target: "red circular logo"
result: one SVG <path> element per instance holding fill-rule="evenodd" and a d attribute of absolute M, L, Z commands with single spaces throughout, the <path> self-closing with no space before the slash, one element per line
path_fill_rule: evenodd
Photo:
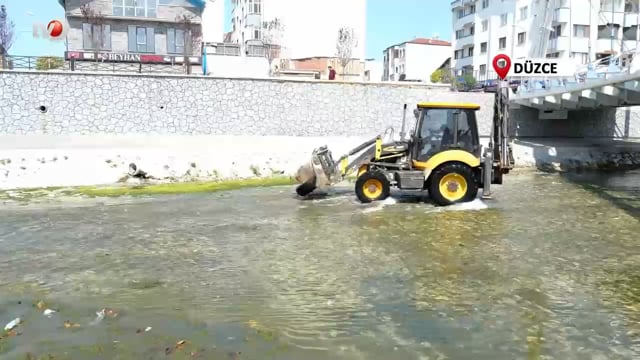
<path fill-rule="evenodd" d="M 50 36 L 54 38 L 59 37 L 63 32 L 63 23 L 58 20 L 53 20 L 49 22 L 47 26 L 47 30 Z"/>

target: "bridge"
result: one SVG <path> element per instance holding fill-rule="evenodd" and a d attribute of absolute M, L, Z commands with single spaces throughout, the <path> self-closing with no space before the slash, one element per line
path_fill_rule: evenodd
<path fill-rule="evenodd" d="M 565 110 L 580 110 L 640 105 L 640 57 L 640 53 L 625 52 L 618 55 L 606 57 L 577 69 L 573 78 L 539 78 L 523 80 L 515 93 L 510 96 L 510 102 L 513 107 L 526 106 L 544 111 Z"/>

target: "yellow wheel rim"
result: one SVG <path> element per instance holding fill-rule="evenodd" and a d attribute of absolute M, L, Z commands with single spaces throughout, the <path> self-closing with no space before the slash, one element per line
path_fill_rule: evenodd
<path fill-rule="evenodd" d="M 359 177 L 367 171 L 368 171 L 368 167 L 365 165 L 364 165 L 359 168 L 357 173 L 357 177 Z"/>
<path fill-rule="evenodd" d="M 439 187 L 440 193 L 446 200 L 451 201 L 456 201 L 462 199 L 465 195 L 467 191 L 468 186 L 466 179 L 462 175 L 455 173 L 451 173 L 446 175 L 440 180 Z"/>
<path fill-rule="evenodd" d="M 382 194 L 383 190 L 383 185 L 380 180 L 374 179 L 368 179 L 363 185 L 363 193 L 366 197 L 370 199 L 374 199 L 378 197 Z"/>

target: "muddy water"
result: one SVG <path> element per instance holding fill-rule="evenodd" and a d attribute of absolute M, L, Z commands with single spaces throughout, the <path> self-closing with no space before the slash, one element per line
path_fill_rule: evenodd
<path fill-rule="evenodd" d="M 513 175 L 495 190 L 495 199 L 439 209 L 408 195 L 397 194 L 381 204 L 359 205 L 349 189 L 339 189 L 325 197 L 302 201 L 292 197 L 293 188 L 256 189 L 204 195 L 167 196 L 154 198 L 75 201 L 0 207 L 0 326 L 19 316 L 25 321 L 0 341 L 0 359 L 24 359 L 26 353 L 58 359 L 153 359 L 157 358 L 260 359 L 631 359 L 640 355 L 640 172 L 612 175 Z M 95 313 L 106 306 L 115 309 L 119 314 L 99 320 Z M 42 315 L 44 307 L 59 311 L 50 317 Z M 40 309 L 33 305 L 41 299 L 47 305 Z"/>

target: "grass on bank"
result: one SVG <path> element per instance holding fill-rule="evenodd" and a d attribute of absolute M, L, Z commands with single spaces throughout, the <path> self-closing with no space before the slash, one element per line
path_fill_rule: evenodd
<path fill-rule="evenodd" d="M 56 187 L 29 189 L 24 189 L 6 190 L 0 191 L 0 200 L 4 199 L 17 200 L 27 200 L 37 198 L 57 196 L 113 197 L 126 196 L 162 195 L 196 193 L 203 193 L 233 190 L 245 188 L 291 185 L 296 183 L 295 179 L 291 177 L 269 177 L 265 178 L 259 178 L 197 182 L 185 182 L 131 185 L 103 186 Z"/>

